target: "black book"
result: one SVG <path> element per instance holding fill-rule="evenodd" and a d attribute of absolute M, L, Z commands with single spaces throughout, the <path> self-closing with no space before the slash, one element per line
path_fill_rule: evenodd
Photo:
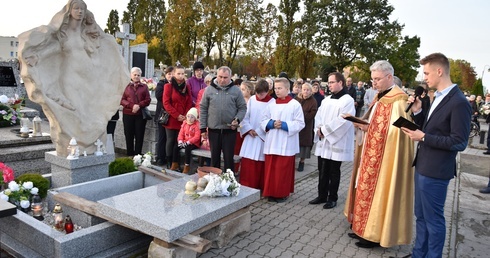
<path fill-rule="evenodd" d="M 364 124 L 368 124 L 370 123 L 357 117 L 352 116 L 349 114 L 343 114 L 342 117 L 347 120 L 355 123 Z"/>
<path fill-rule="evenodd" d="M 405 118 L 400 116 L 393 124 L 395 126 L 400 128 L 403 127 L 407 128 L 413 131 L 420 129 L 418 125 L 410 121 Z"/>

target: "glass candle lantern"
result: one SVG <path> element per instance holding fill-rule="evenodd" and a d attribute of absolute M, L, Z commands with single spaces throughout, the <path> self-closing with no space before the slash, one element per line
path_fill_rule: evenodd
<path fill-rule="evenodd" d="M 37 116 L 32 120 L 33 124 L 33 136 L 42 136 L 41 125 L 42 120 L 41 119 L 39 116 Z"/>
<path fill-rule="evenodd" d="M 54 208 L 53 210 L 54 226 L 56 230 L 62 231 L 64 230 L 63 219 L 63 211 L 61 205 L 58 203 L 57 203 Z"/>
<path fill-rule="evenodd" d="M 68 214 L 65 219 L 64 229 L 65 229 L 66 234 L 72 233 L 74 230 L 74 226 L 70 216 Z"/>
<path fill-rule="evenodd" d="M 37 194 L 34 194 L 32 197 L 31 208 L 33 215 L 33 217 L 41 221 L 44 219 L 43 214 L 43 206 L 41 197 Z"/>

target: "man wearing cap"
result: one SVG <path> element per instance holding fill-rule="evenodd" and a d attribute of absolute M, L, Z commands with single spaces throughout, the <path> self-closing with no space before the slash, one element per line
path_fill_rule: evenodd
<path fill-rule="evenodd" d="M 199 93 L 199 91 L 207 86 L 204 81 L 204 75 L 203 77 L 204 70 L 204 66 L 201 61 L 200 63 L 199 61 L 194 63 L 193 67 L 193 71 L 194 75 L 190 78 L 187 80 L 187 84 L 189 87 L 191 91 L 192 102 L 193 106 L 195 106 L 197 97 Z"/>

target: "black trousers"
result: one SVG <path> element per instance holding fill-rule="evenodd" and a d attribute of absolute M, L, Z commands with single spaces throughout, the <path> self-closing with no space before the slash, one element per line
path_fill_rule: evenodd
<path fill-rule="evenodd" d="M 320 158 L 318 163 L 322 162 L 320 171 L 319 169 L 318 197 L 326 199 L 329 201 L 338 201 L 338 192 L 340 181 L 341 170 L 340 169 L 342 162 L 333 160 Z"/>
<path fill-rule="evenodd" d="M 228 169 L 234 170 L 234 161 L 233 159 L 234 155 L 234 151 L 236 140 L 236 131 L 229 129 L 208 129 L 208 135 L 210 147 L 211 155 L 211 166 L 218 168 L 220 168 L 221 158 L 221 152 L 223 152 L 224 166 L 224 172 Z"/>
<path fill-rule="evenodd" d="M 166 134 L 167 138 L 166 147 L 166 154 L 171 156 L 167 156 L 172 158 L 170 159 L 172 160 L 167 160 L 167 162 L 179 162 L 180 159 L 180 155 L 177 147 L 178 143 L 177 140 L 179 132 L 179 130 L 170 129 L 166 128 Z"/>
<path fill-rule="evenodd" d="M 166 140 L 167 142 L 166 130 L 162 125 L 157 123 L 158 133 L 158 139 L 156 148 L 157 152 L 157 160 L 164 161 L 166 160 Z M 170 162 L 172 161 L 167 161 Z"/>
<path fill-rule="evenodd" d="M 129 115 L 123 114 L 123 119 L 124 131 L 126 142 L 126 148 L 128 156 L 133 156 L 138 154 L 142 154 L 142 149 L 146 124 L 147 120 L 143 119 L 142 115 Z"/>
<path fill-rule="evenodd" d="M 490 123 L 488 124 L 487 139 L 487 150 L 490 151 Z"/>
<path fill-rule="evenodd" d="M 184 159 L 185 164 L 190 165 L 192 154 L 191 155 L 192 150 L 199 148 L 193 144 L 189 144 L 191 145 L 187 145 L 184 149 L 185 149 L 185 155 Z M 177 144 L 174 148 L 174 153 L 180 154 L 180 149 L 182 149 L 180 146 L 179 148 Z M 176 162 L 180 163 L 179 160 L 180 162 L 179 156 L 173 156 L 178 158 L 174 158 L 174 162 Z"/>

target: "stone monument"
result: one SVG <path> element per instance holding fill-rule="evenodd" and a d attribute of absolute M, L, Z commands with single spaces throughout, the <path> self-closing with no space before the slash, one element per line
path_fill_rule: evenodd
<path fill-rule="evenodd" d="M 98 138 L 105 143 L 107 123 L 119 107 L 120 100 L 125 87 L 130 79 L 129 72 L 120 54 L 114 37 L 103 32 L 96 22 L 93 15 L 82 0 L 69 0 L 62 10 L 55 14 L 50 23 L 25 32 L 19 35 L 19 59 L 21 63 L 21 76 L 23 80 L 29 97 L 32 101 L 40 104 L 50 123 L 51 138 L 56 148 L 56 154 L 65 158 L 68 154 L 67 148 L 72 137 L 76 137 L 81 153 L 93 154 L 96 150 L 95 142 Z"/>

